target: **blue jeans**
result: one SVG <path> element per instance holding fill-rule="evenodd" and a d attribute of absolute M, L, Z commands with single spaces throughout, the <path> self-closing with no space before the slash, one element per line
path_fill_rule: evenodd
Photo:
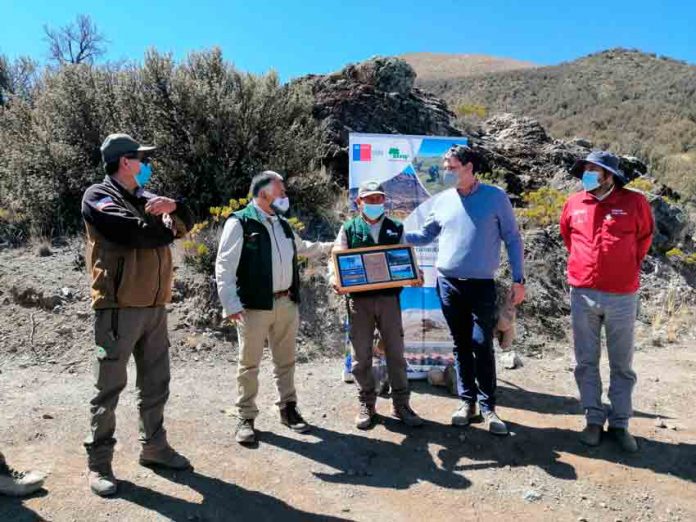
<path fill-rule="evenodd" d="M 454 355 L 458 395 L 463 401 L 474 403 L 478 400 L 482 412 L 494 411 L 495 406 L 496 372 L 492 335 L 495 324 L 496 308 L 496 294 L 494 281 L 490 279 L 471 279 L 463 280 L 439 276 L 437 286 L 442 309 L 454 341 Z"/>

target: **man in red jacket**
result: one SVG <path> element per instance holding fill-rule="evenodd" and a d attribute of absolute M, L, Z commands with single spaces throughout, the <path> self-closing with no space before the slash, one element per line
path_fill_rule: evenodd
<path fill-rule="evenodd" d="M 636 452 L 638 447 L 634 437 L 628 432 L 628 424 L 632 411 L 632 391 L 637 378 L 632 366 L 634 347 L 634 326 L 637 310 L 640 266 L 651 245 L 654 223 L 649 203 L 642 194 L 625 188 L 626 178 L 619 168 L 619 158 L 607 152 L 592 152 L 583 160 L 578 160 L 570 171 L 573 176 L 581 178 L 584 190 L 569 197 L 563 209 L 560 221 L 561 234 L 569 253 L 567 271 L 571 294 L 571 314 L 576 360 L 575 375 L 587 424 L 579 439 L 588 446 L 599 446 L 605 423 L 608 418 L 608 431 L 626 452 Z M 602 325 L 605 330 L 610 372 L 609 398 L 611 406 L 607 413 L 602 404 L 602 385 L 599 367 Z"/>

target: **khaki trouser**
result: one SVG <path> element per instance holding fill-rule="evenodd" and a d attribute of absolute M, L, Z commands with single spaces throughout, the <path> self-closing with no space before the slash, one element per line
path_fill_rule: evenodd
<path fill-rule="evenodd" d="M 134 356 L 137 372 L 136 382 L 138 407 L 140 416 L 139 429 L 142 446 L 162 447 L 167 444 L 163 420 L 164 407 L 169 395 L 170 370 L 169 359 L 169 342 L 167 330 L 167 310 L 163 307 L 129 308 L 97 310 L 95 316 L 95 339 L 97 347 L 96 376 L 97 395 L 91 401 L 91 425 L 90 434 L 85 441 L 90 466 L 111 463 L 115 441 L 115 412 L 120 394 L 127 383 L 127 367 L 130 356 Z"/>
<path fill-rule="evenodd" d="M 372 368 L 374 336 L 376 326 L 384 343 L 388 374 L 392 392 L 392 400 L 395 405 L 406 405 L 409 401 L 409 391 L 404 352 L 403 330 L 400 303 L 398 295 L 376 295 L 363 296 L 357 295 L 349 299 L 350 315 L 350 336 L 353 348 L 352 359 L 352 371 L 359 390 L 359 401 L 369 405 L 374 405 L 376 401 L 376 386 Z"/>
<path fill-rule="evenodd" d="M 255 402 L 258 392 L 258 374 L 266 339 L 269 343 L 274 367 L 274 377 L 279 397 L 276 403 L 280 408 L 289 402 L 297 402 L 294 381 L 296 339 L 299 323 L 299 314 L 298 307 L 288 296 L 275 299 L 273 310 L 244 310 L 243 319 L 237 322 L 237 327 L 240 349 L 237 378 L 238 396 L 236 404 L 239 417 L 245 419 L 254 419 L 259 411 Z"/>

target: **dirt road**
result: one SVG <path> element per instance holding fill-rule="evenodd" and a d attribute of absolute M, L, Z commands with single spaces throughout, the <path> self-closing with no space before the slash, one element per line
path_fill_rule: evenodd
<path fill-rule="evenodd" d="M 354 389 L 337 378 L 340 361 L 332 360 L 302 364 L 297 370 L 302 412 L 316 426 L 309 435 L 295 435 L 280 425 L 273 409 L 273 385 L 267 362 L 262 376 L 261 415 L 257 423 L 262 439 L 257 449 L 243 449 L 233 441 L 234 419 L 228 415 L 234 396 L 234 362 L 176 364 L 166 422 L 173 445 L 190 457 L 196 468 L 192 473 L 156 473 L 137 464 L 137 420 L 132 383 L 124 395 L 118 411 L 118 444 L 114 467 L 121 484 L 117 498 L 102 500 L 88 492 L 82 443 L 87 423 L 87 402 L 92 393 L 90 371 L 61 372 L 49 367 L 0 366 L 0 442 L 15 467 L 40 467 L 50 472 L 44 492 L 23 501 L 0 497 L 0 520 L 107 521 L 178 520 L 479 520 L 494 516 L 501 520 L 696 520 L 696 422 L 692 415 L 696 367 L 696 350 L 671 346 L 637 353 L 638 383 L 634 428 L 643 449 L 638 456 L 624 456 L 610 442 L 597 449 L 586 449 L 577 442 L 576 431 L 582 426 L 568 357 L 527 361 L 523 369 L 500 372 L 500 415 L 509 421 L 514 435 L 499 440 L 477 426 L 461 429 L 449 426 L 449 416 L 457 402 L 423 383 L 414 386 L 413 407 L 430 422 L 421 429 L 406 429 L 388 417 L 388 402 L 381 399 L 377 409 L 385 416 L 373 430 L 361 433 L 351 425 L 355 410 Z M 657 427 L 658 414 L 667 427 Z"/>

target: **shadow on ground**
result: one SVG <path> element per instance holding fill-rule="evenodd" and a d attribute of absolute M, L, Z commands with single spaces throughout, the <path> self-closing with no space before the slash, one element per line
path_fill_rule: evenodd
<path fill-rule="evenodd" d="M 160 514 L 168 519 L 176 521 L 206 520 L 219 521 L 299 521 L 333 521 L 340 522 L 348 519 L 318 515 L 297 509 L 274 497 L 260 492 L 250 490 L 195 472 L 182 472 L 176 473 L 160 470 L 154 470 L 158 475 L 196 491 L 203 497 L 202 503 L 195 503 L 168 495 L 125 481 L 120 481 L 118 497 Z"/>

